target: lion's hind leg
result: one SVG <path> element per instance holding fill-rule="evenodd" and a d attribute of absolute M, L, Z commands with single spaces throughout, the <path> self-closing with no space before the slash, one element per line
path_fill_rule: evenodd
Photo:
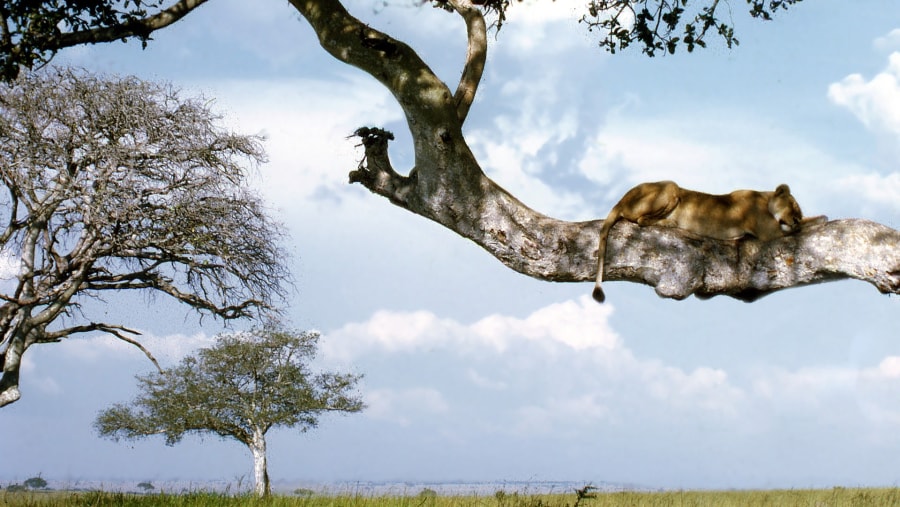
<path fill-rule="evenodd" d="M 674 182 L 666 181 L 653 183 L 643 183 L 629 190 L 612 209 L 601 227 L 598 250 L 598 266 L 595 285 L 592 295 L 595 300 L 601 303 L 605 302 L 605 295 L 602 289 L 601 284 L 605 267 L 605 258 L 609 233 L 616 222 L 623 219 L 644 226 L 658 224 L 669 216 L 679 203 L 679 188 Z"/>
<path fill-rule="evenodd" d="M 642 227 L 654 225 L 668 226 L 665 222 L 680 203 L 679 187 L 673 182 L 648 183 L 635 188 L 643 191 L 635 195 L 627 213 L 623 213 L 623 218 L 637 224 Z"/>

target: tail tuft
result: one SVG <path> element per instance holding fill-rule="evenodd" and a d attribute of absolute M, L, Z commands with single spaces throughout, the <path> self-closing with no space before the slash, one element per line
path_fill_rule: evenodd
<path fill-rule="evenodd" d="M 605 299 L 605 295 L 602 289 L 598 284 L 594 289 L 592 295 L 593 299 L 594 299 L 599 303 L 604 303 Z"/>

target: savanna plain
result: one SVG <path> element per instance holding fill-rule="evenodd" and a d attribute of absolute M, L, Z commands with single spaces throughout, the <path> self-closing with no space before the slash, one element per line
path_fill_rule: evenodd
<path fill-rule="evenodd" d="M 170 494 L 155 494 L 151 495 L 103 492 L 0 492 L 0 505 L 12 507 L 50 507 L 65 506 L 104 507 L 108 506 L 145 507 L 361 507 L 532 507 L 687 506 L 745 507 L 762 506 L 900 506 L 900 489 L 875 489 L 835 488 L 824 490 L 709 491 L 625 492 L 595 492 L 587 495 L 567 494 L 532 495 L 499 491 L 492 495 L 480 496 L 441 496 L 426 494 L 404 496 L 322 495 L 289 496 L 275 495 L 262 499 L 251 496 L 233 496 L 210 493 Z"/>

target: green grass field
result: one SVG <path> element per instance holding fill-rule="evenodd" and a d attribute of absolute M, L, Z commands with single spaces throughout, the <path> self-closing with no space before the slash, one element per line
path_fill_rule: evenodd
<path fill-rule="evenodd" d="M 119 506 L 136 507 L 385 507 L 574 507 L 638 506 L 661 507 L 723 507 L 786 506 L 823 507 L 856 506 L 900 506 L 900 489 L 870 489 L 836 488 L 831 490 L 714 491 L 683 491 L 652 493 L 636 492 L 598 493 L 592 498 L 584 498 L 579 501 L 575 494 L 532 495 L 511 493 L 499 493 L 488 496 L 319 496 L 297 497 L 276 495 L 264 500 L 246 496 L 237 497 L 204 493 L 177 495 L 142 495 L 96 492 L 0 492 L 0 505 L 12 507 L 54 507 L 58 506 L 95 507 Z"/>

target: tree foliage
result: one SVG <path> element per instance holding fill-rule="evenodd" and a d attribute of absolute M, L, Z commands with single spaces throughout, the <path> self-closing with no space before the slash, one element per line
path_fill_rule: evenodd
<path fill-rule="evenodd" d="M 49 61 L 58 50 L 76 45 L 136 38 L 146 46 L 153 32 L 176 22 L 207 0 L 78 0 L 63 2 L 55 1 L 12 0 L 0 6 L 0 79 L 15 79 L 21 67 L 30 69 Z M 600 33 L 599 46 L 613 53 L 637 43 L 646 54 L 652 56 L 663 51 L 673 53 L 680 44 L 692 52 L 697 47 L 706 47 L 706 35 L 711 31 L 719 35 L 729 47 L 738 43 L 731 18 L 732 7 L 730 0 L 590 0 L 582 20 L 592 30 Z M 452 12 L 462 12 L 464 4 L 496 16 L 495 26 L 501 27 L 506 18 L 506 11 L 517 2 L 506 0 L 473 0 L 469 3 L 455 0 L 433 0 L 433 4 Z M 803 0 L 732 0 L 736 3 L 745 2 L 750 16 L 770 21 L 775 13 Z"/>
<path fill-rule="evenodd" d="M 158 11 L 165 2 L 161 0 L 115 0 L 111 1 L 93 0 L 42 1 L 22 0 L 11 0 L 0 3 L 0 30 L 0 77 L 6 80 L 14 79 L 18 74 L 20 67 L 30 68 L 47 62 L 59 48 L 71 45 L 65 42 L 74 35 L 105 31 L 114 26 L 132 27 L 133 36 L 146 43 L 152 30 L 141 28 L 150 11 Z"/>
<path fill-rule="evenodd" d="M 238 441 L 250 448 L 254 456 L 257 493 L 268 494 L 269 488 L 265 457 L 265 434 L 274 427 L 298 428 L 302 433 L 316 427 L 322 414 L 329 412 L 357 413 L 365 406 L 354 391 L 360 375 L 330 372 L 311 372 L 309 362 L 315 357 L 319 333 L 292 331 L 269 325 L 249 331 L 218 336 L 215 345 L 186 357 L 175 367 L 137 377 L 139 394 L 130 404 L 117 404 L 98 415 L 95 425 L 99 435 L 116 439 L 137 439 L 154 435 L 163 435 L 167 445 L 175 445 L 188 433 L 210 433 Z"/>
<path fill-rule="evenodd" d="M 591 0 L 588 6 L 588 13 L 582 17 L 582 22 L 586 23 L 591 31 L 601 32 L 600 46 L 612 53 L 637 44 L 646 55 L 654 56 L 660 53 L 675 53 L 679 46 L 683 46 L 690 52 L 699 47 L 705 49 L 707 34 L 719 35 L 728 48 L 739 44 L 731 17 L 731 4 L 727 1 L 714 0 L 710 2 L 702 2 L 686 0 Z M 750 16 L 771 21 L 773 14 L 803 0 L 746 0 Z M 727 12 L 723 19 L 723 9 Z"/>
<path fill-rule="evenodd" d="M 182 99 L 174 89 L 133 78 L 109 79 L 66 69 L 51 69 L 46 72 L 24 75 L 10 87 L 0 88 L 0 253 L 13 268 L 12 279 L 0 287 L 0 357 L 4 369 L 0 381 L 0 406 L 18 400 L 18 377 L 22 354 L 33 344 L 55 342 L 74 334 L 102 331 L 139 345 L 130 335 L 138 334 L 120 324 L 94 321 L 84 314 L 83 301 L 114 290 L 141 290 L 164 294 L 203 313 L 226 319 L 252 316 L 273 307 L 283 296 L 288 274 L 283 262 L 281 226 L 270 219 L 260 198 L 247 186 L 247 166 L 265 159 L 258 137 L 234 134 L 218 126 L 218 118 L 201 99 Z"/>
<path fill-rule="evenodd" d="M 41 489 L 46 488 L 48 484 L 46 480 L 39 476 L 26 479 L 23 484 L 28 488 L 33 489 Z"/>

